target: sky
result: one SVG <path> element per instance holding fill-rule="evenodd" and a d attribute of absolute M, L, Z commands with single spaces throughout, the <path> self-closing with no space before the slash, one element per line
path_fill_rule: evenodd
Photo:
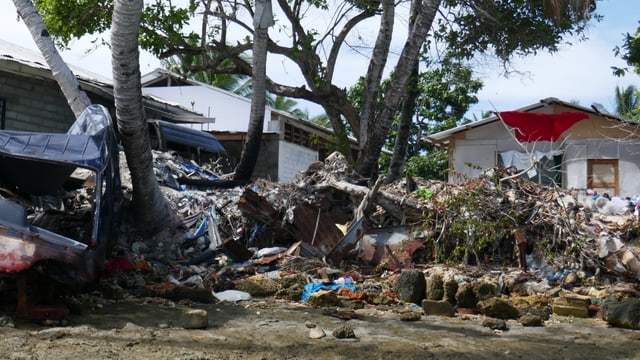
<path fill-rule="evenodd" d="M 480 119 L 482 111 L 501 111 L 512 110 L 533 104 L 544 98 L 555 97 L 564 101 L 574 101 L 581 105 L 589 107 L 593 103 L 599 103 L 612 113 L 615 109 L 614 95 L 616 86 L 625 87 L 632 85 L 640 88 L 640 77 L 635 72 L 621 78 L 613 76 L 611 66 L 625 67 L 625 63 L 614 55 L 613 48 L 622 44 L 623 34 L 635 32 L 639 25 L 640 17 L 640 0 L 602 0 L 597 3 L 597 12 L 605 17 L 601 22 L 592 24 L 587 33 L 588 40 L 584 42 L 573 42 L 573 46 L 564 46 L 555 54 L 542 53 L 522 59 L 515 59 L 512 64 L 519 74 L 505 77 L 500 64 L 484 64 L 476 70 L 478 76 L 484 83 L 483 89 L 478 93 L 479 103 L 472 107 L 467 117 Z M 91 38 L 71 42 L 72 50 L 62 52 L 62 56 L 67 62 L 111 79 L 110 51 L 105 47 L 89 52 L 92 47 Z M 29 49 L 37 51 L 37 47 L 23 22 L 18 21 L 14 5 L 8 1 L 1 1 L 0 6 L 0 38 Z M 354 83 L 361 74 L 351 69 L 366 69 L 366 58 L 353 55 L 347 61 L 350 66 L 341 66 L 344 70 L 334 77 L 343 83 L 338 86 L 348 86 Z M 295 74 L 288 73 L 279 61 L 268 61 L 268 74 L 276 79 L 285 77 L 296 78 Z M 143 74 L 160 67 L 160 61 L 143 51 L 140 66 Z M 311 116 L 319 114 L 320 109 L 312 105 L 299 104 L 302 109 L 308 111 Z"/>

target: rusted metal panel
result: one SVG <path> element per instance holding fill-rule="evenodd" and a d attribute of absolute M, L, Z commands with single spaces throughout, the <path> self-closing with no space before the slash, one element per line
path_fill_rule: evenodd
<path fill-rule="evenodd" d="M 355 222 L 351 224 L 344 237 L 328 252 L 324 258 L 325 261 L 331 265 L 338 266 L 343 259 L 352 251 L 355 249 L 359 240 L 362 236 L 364 229 L 364 218 L 360 216 Z"/>
<path fill-rule="evenodd" d="M 228 254 L 234 261 L 239 262 L 244 262 L 250 259 L 254 254 L 244 246 L 231 237 L 223 242 L 220 247 L 225 250 L 226 250 Z"/>
<path fill-rule="evenodd" d="M 413 267 L 413 258 L 418 250 L 424 249 L 424 244 L 422 239 L 417 239 L 410 237 L 408 227 L 400 226 L 402 227 L 395 227 L 376 229 L 363 234 L 361 241 L 359 258 L 374 265 L 380 265 L 387 269 L 392 270 L 400 268 Z"/>
<path fill-rule="evenodd" d="M 318 208 L 306 203 L 302 203 L 296 207 L 294 212 L 295 216 L 296 239 L 300 240 L 318 249 L 324 254 L 328 253 L 341 239 L 344 235 L 336 225 L 334 220 L 329 211 L 324 208 Z"/>
<path fill-rule="evenodd" d="M 270 226 L 276 226 L 281 220 L 282 216 L 272 205 L 269 201 L 254 191 L 247 188 L 243 193 L 238 202 L 237 205 L 240 210 L 246 213 Z"/>

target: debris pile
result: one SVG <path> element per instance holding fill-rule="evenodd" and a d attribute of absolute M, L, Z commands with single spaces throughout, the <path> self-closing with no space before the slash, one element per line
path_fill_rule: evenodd
<path fill-rule="evenodd" d="M 185 232 L 175 243 L 172 261 L 154 259 L 137 240 L 123 253 L 129 263 L 125 268 L 138 270 L 116 272 L 113 283 L 133 293 L 199 301 L 238 301 L 267 296 L 323 307 L 337 306 L 345 302 L 386 306 L 397 304 L 416 304 L 422 313 L 451 316 L 455 313 L 508 313 L 510 318 L 523 317 L 523 322 L 540 325 L 553 312 L 563 315 L 592 316 L 608 298 L 637 297 L 640 266 L 637 247 L 633 246 L 638 227 L 634 213 L 634 202 L 616 199 L 598 200 L 592 194 L 541 185 L 513 175 L 506 170 L 495 170 L 482 177 L 455 184 L 410 177 L 387 185 L 380 181 L 371 186 L 353 170 L 339 153 L 332 154 L 323 162 L 313 163 L 292 182 L 284 184 L 258 180 L 244 187 L 219 186 L 197 180 L 219 180 L 224 178 L 172 154 L 156 153 L 156 162 L 158 178 L 167 197 L 184 220 Z M 505 300 L 508 304 L 489 299 L 505 295 L 518 296 L 520 300 Z M 355 315 L 347 311 L 336 316 L 347 318 Z"/>
<path fill-rule="evenodd" d="M 183 227 L 147 240 L 129 232 L 125 224 L 100 282 L 100 291 L 105 297 L 119 299 L 129 294 L 199 302 L 245 301 L 255 297 L 269 297 L 325 308 L 334 316 L 347 320 L 360 316 L 352 310 L 371 305 L 380 309 L 402 308 L 405 321 L 419 320 L 420 314 L 444 316 L 483 314 L 496 319 L 517 319 L 527 326 L 541 326 L 553 312 L 558 315 L 614 317 L 612 301 L 639 297 L 640 261 L 637 244 L 638 224 L 634 214 L 635 202 L 630 199 L 602 198 L 589 193 L 541 185 L 513 175 L 508 170 L 498 169 L 465 182 L 451 183 L 409 177 L 386 185 L 382 178 L 372 185 L 356 173 L 339 153 L 332 154 L 323 162 L 315 162 L 288 184 L 258 180 L 245 186 L 231 186 L 225 175 L 217 173 L 215 164 L 202 166 L 170 152 L 154 152 L 155 174 L 167 199 L 183 221 Z M 125 195 L 131 191 L 126 164 L 120 164 Z M 609 322 L 635 325 L 635 320 L 623 317 Z M 489 328 L 504 329 L 504 323 L 487 322 Z"/>
<path fill-rule="evenodd" d="M 387 259 L 367 251 L 367 246 L 383 241 L 385 246 L 398 245 L 413 254 L 420 249 L 420 258 L 413 258 L 411 262 L 479 265 L 518 266 L 525 270 L 540 270 L 545 266 L 584 271 L 594 276 L 603 272 L 637 279 L 640 275 L 640 265 L 635 249 L 627 244 L 636 236 L 637 224 L 633 214 L 634 204 L 600 198 L 595 201 L 580 192 L 545 186 L 497 170 L 486 176 L 455 184 L 412 178 L 412 190 L 407 180 L 384 185 L 380 182 L 370 188 L 365 180 L 355 173 L 339 153 L 334 153 L 323 163 L 315 163 L 290 183 L 282 184 L 259 180 L 244 188 L 196 190 L 178 190 L 166 193 L 181 215 L 192 225 L 203 225 L 192 220 L 207 218 L 210 229 L 215 224 L 213 232 L 192 231 L 189 239 L 198 233 L 205 235 L 204 244 L 213 244 L 218 247 L 224 242 L 233 240 L 237 245 L 249 249 L 279 247 L 285 249 L 298 242 L 303 256 L 321 259 L 334 266 L 362 262 L 366 258 L 370 265 L 377 266 Z"/>

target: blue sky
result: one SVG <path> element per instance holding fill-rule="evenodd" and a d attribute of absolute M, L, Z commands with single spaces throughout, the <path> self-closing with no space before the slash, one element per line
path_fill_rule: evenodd
<path fill-rule="evenodd" d="M 589 107 L 593 103 L 600 103 L 609 111 L 615 111 L 614 95 L 616 86 L 625 87 L 633 84 L 640 89 L 640 76 L 633 73 L 621 78 L 612 75 L 611 66 L 624 67 L 625 63 L 613 55 L 613 48 L 622 44 L 623 34 L 635 32 L 639 25 L 640 15 L 640 0 L 605 0 L 597 2 L 597 12 L 605 16 L 601 22 L 592 24 L 588 31 L 588 41 L 564 47 L 557 54 L 543 54 L 514 61 L 514 67 L 527 74 L 520 76 L 505 78 L 499 75 L 500 67 L 484 69 L 481 78 L 485 84 L 479 95 L 480 102 L 469 113 L 479 115 L 481 111 L 498 111 L 511 110 L 535 103 L 546 97 L 555 97 L 565 101 L 577 101 L 580 105 Z"/>
<path fill-rule="evenodd" d="M 479 95 L 480 102 L 471 109 L 467 116 L 479 118 L 482 111 L 500 111 L 511 110 L 532 104 L 546 97 L 556 97 L 565 101 L 577 101 L 580 105 L 589 106 L 595 102 L 601 104 L 610 111 L 614 110 L 614 94 L 616 86 L 625 87 L 631 85 L 640 86 L 640 76 L 634 73 L 621 78 L 612 76 L 611 66 L 625 66 L 624 62 L 614 57 L 613 48 L 622 44 L 623 33 L 633 33 L 639 27 L 640 13 L 640 0 L 598 0 L 598 12 L 604 16 L 603 21 L 591 25 L 588 34 L 590 40 L 561 48 L 559 52 L 552 55 L 544 53 L 537 56 L 514 60 L 513 65 L 521 74 L 504 78 L 500 64 L 483 64 L 478 69 L 478 76 L 485 84 Z M 63 58 L 68 62 L 107 77 L 111 79 L 110 54 L 107 48 L 102 48 L 90 53 L 86 52 L 91 46 L 89 39 L 75 40 L 71 45 L 75 50 L 62 52 Z M 0 38 L 33 50 L 38 50 L 24 24 L 16 21 L 15 8 L 11 2 L 3 1 L 0 5 Z M 361 74 L 353 69 L 366 70 L 366 60 L 361 56 L 347 60 L 350 65 L 343 73 L 335 76 L 343 83 L 338 86 L 350 86 Z M 301 84 L 295 75 L 287 72 L 284 66 L 277 61 L 269 61 L 270 75 L 279 80 L 283 77 L 289 77 L 297 85 Z M 141 72 L 146 73 L 160 66 L 160 62 L 149 55 L 144 55 L 141 59 Z M 318 113 L 318 108 L 311 104 L 307 109 L 312 116 Z"/>

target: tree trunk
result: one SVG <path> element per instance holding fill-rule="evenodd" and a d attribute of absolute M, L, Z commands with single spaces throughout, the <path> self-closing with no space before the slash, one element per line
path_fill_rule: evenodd
<path fill-rule="evenodd" d="M 391 78 L 392 86 L 386 94 L 381 111 L 376 118 L 375 123 L 370 125 L 369 137 L 364 146 L 363 154 L 357 167 L 357 172 L 365 177 L 369 177 L 371 182 L 375 181 L 378 167 L 378 159 L 397 110 L 411 75 L 412 65 L 416 60 L 425 41 L 441 2 L 441 0 L 426 0 L 416 8 L 416 18 Z"/>
<path fill-rule="evenodd" d="M 405 97 L 402 106 L 393 152 L 390 160 L 388 172 L 384 183 L 389 184 L 397 180 L 402 176 L 402 172 L 404 168 L 407 156 L 408 141 L 410 136 L 412 119 L 415 112 L 418 93 L 419 61 L 417 57 L 412 66 L 411 76 L 407 88 Z M 410 10 L 409 35 L 411 35 L 411 31 L 416 17 L 416 10 L 420 4 L 417 2 L 413 2 Z"/>
<path fill-rule="evenodd" d="M 138 41 L 140 22 L 144 0 L 116 0 L 114 6 L 111 35 L 112 55 L 112 68 L 114 83 L 114 95 L 118 128 L 131 174 L 133 189 L 132 210 L 138 228 L 144 235 L 151 235 L 163 230 L 164 226 L 175 224 L 177 219 L 160 190 L 154 174 L 152 156 L 147 126 L 142 101 Z"/>
<path fill-rule="evenodd" d="M 380 22 L 380 28 L 373 51 L 372 57 L 366 75 L 363 93 L 364 94 L 360 117 L 360 136 L 359 141 L 360 149 L 362 150 L 367 141 L 371 122 L 375 115 L 378 104 L 378 95 L 382 80 L 383 73 L 387 60 L 390 46 L 392 38 L 395 15 L 395 4 L 393 0 L 381 0 L 382 14 Z"/>
<path fill-rule="evenodd" d="M 388 173 L 385 179 L 385 183 L 388 184 L 400 179 L 406 161 L 409 138 L 411 131 L 411 126 L 416 107 L 416 101 L 418 94 L 417 85 L 418 87 L 419 65 L 417 59 L 413 66 L 413 70 L 409 82 L 406 95 L 402 105 L 398 128 L 392 156 L 390 161 Z"/>
<path fill-rule="evenodd" d="M 255 5 L 254 22 L 254 32 L 252 62 L 253 62 L 253 81 L 252 88 L 253 90 L 250 113 L 250 121 L 244 146 L 239 163 L 235 170 L 234 180 L 244 182 L 249 182 L 255 167 L 260 149 L 265 115 L 266 95 L 266 67 L 267 55 L 268 27 L 273 25 L 273 20 L 270 0 L 257 0 Z"/>
<path fill-rule="evenodd" d="M 38 48 L 44 57 L 54 77 L 61 89 L 76 118 L 92 103 L 84 91 L 80 90 L 80 85 L 77 79 L 60 55 L 53 42 L 40 15 L 31 0 L 12 0 L 21 19 L 22 18 L 30 32 Z"/>

